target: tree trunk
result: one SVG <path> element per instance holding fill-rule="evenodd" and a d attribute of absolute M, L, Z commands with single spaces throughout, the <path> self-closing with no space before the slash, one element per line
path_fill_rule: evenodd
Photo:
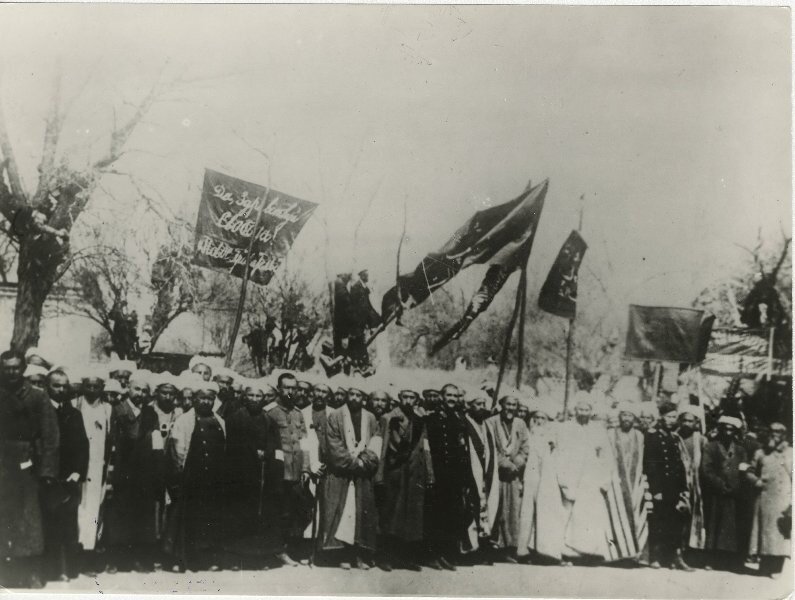
<path fill-rule="evenodd" d="M 11 346 L 15 350 L 23 352 L 39 343 L 40 331 L 40 322 L 42 317 L 43 305 L 53 285 L 57 279 L 60 267 L 66 255 L 66 249 L 48 236 L 40 235 L 24 238 L 20 243 L 17 274 L 18 281 L 14 320 L 14 328 Z"/>

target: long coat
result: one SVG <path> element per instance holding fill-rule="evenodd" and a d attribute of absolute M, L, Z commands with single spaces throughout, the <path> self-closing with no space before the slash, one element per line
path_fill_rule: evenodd
<path fill-rule="evenodd" d="M 401 408 L 397 407 L 381 417 L 380 429 L 383 440 L 381 458 L 375 480 L 376 486 L 383 485 L 383 503 L 379 508 L 380 514 L 381 532 L 411 542 L 423 539 L 424 508 L 426 486 L 434 481 L 433 469 L 425 424 L 416 414 L 407 415 Z"/>
<path fill-rule="evenodd" d="M 80 482 L 85 480 L 88 467 L 89 444 L 81 414 L 67 402 L 59 405 L 56 411 L 58 421 L 60 442 L 59 449 L 59 466 L 57 486 L 65 501 L 57 506 L 51 506 L 46 515 L 46 535 L 48 545 L 53 544 L 74 545 L 78 540 L 77 510 L 80 503 Z M 76 472 L 79 477 L 79 482 L 69 482 L 65 480 Z"/>
<path fill-rule="evenodd" d="M 246 408 L 240 408 L 227 419 L 227 484 L 224 529 L 224 549 L 239 554 L 266 556 L 280 551 L 284 546 L 278 522 L 281 495 L 283 491 L 283 462 L 276 458 L 277 451 L 282 451 L 279 429 L 275 421 L 262 411 L 252 416 Z"/>
<path fill-rule="evenodd" d="M 369 411 L 361 408 L 361 425 L 359 430 L 355 431 L 348 406 L 344 406 L 328 415 L 326 436 L 328 468 L 321 524 L 321 542 L 323 550 L 338 549 L 346 544 L 354 545 L 371 550 L 375 549 L 378 519 L 374 493 L 373 478 L 376 472 L 381 440 L 378 435 L 376 419 Z M 358 439 L 352 440 L 354 434 Z M 362 451 L 360 447 L 368 448 Z"/>
<path fill-rule="evenodd" d="M 500 415 L 496 415 L 488 420 L 487 425 L 493 430 L 498 455 L 497 462 L 500 485 L 500 502 L 495 527 L 492 528 L 492 538 L 499 547 L 516 547 L 518 543 L 524 469 L 529 452 L 529 435 L 526 424 L 520 419 L 514 418 L 511 423 L 510 430 L 506 430 Z"/>
<path fill-rule="evenodd" d="M 743 512 L 741 501 L 742 487 L 744 478 L 740 470 L 740 464 L 748 462 L 745 449 L 740 445 L 732 441 L 727 449 L 719 441 L 715 440 L 708 443 L 704 450 L 701 468 L 702 484 L 708 491 L 708 497 L 705 502 L 706 538 L 705 548 L 709 550 L 719 550 L 732 552 L 745 551 L 742 545 Z"/>
<path fill-rule="evenodd" d="M 44 547 L 43 522 L 39 499 L 39 478 L 56 478 L 59 470 L 58 458 L 59 436 L 56 413 L 45 393 L 24 382 L 16 389 L 0 386 L 0 559 L 36 556 L 42 554 Z"/>
<path fill-rule="evenodd" d="M 753 482 L 760 480 L 764 483 L 754 515 L 749 553 L 765 556 L 791 556 L 791 532 L 785 523 L 785 512 L 791 508 L 792 478 L 793 461 L 792 456 L 792 448 L 788 446 L 781 446 L 771 451 L 757 450 L 748 473 L 749 479 Z"/>

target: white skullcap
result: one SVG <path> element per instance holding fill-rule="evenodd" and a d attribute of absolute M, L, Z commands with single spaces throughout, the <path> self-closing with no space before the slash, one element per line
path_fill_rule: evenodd
<path fill-rule="evenodd" d="M 689 399 L 681 401 L 678 405 L 678 412 L 681 414 L 688 413 L 692 415 L 701 420 L 703 420 L 704 416 L 704 411 L 703 407 L 699 404 L 691 404 Z"/>
<path fill-rule="evenodd" d="M 336 374 L 329 379 L 328 382 L 329 387 L 334 391 L 341 389 L 347 392 L 345 377 L 341 374 Z"/>
<path fill-rule="evenodd" d="M 367 395 L 371 393 L 371 387 L 370 382 L 366 379 L 360 376 L 350 376 L 348 383 L 348 390 L 355 389 L 360 391 L 364 394 Z"/>
<path fill-rule="evenodd" d="M 576 407 L 576 406 L 586 404 L 593 409 L 595 404 L 594 399 L 587 391 L 583 390 L 579 390 L 574 393 L 572 400 L 573 400 L 572 405 Z"/>
<path fill-rule="evenodd" d="M 200 382 L 197 382 L 197 386 L 193 390 L 199 392 L 197 391 L 212 392 L 218 394 L 219 390 L 219 386 L 215 382 L 211 381 L 207 382 L 202 379 Z"/>
<path fill-rule="evenodd" d="M 639 416 L 650 416 L 655 418 L 659 418 L 659 410 L 654 402 L 641 402 L 639 410 Z"/>
<path fill-rule="evenodd" d="M 738 429 L 742 429 L 742 422 L 740 418 L 723 415 L 718 420 L 718 424 L 724 424 L 733 426 Z"/>
<path fill-rule="evenodd" d="M 626 412 L 631 414 L 637 417 L 641 415 L 641 407 L 639 403 L 627 401 L 622 401 L 617 404 L 616 409 L 618 415 L 622 412 Z"/>
<path fill-rule="evenodd" d="M 188 372 L 187 376 L 184 374 L 178 377 L 175 383 L 177 387 L 180 391 L 187 389 L 194 391 L 200 388 L 204 381 L 200 376 L 194 373 Z"/>
<path fill-rule="evenodd" d="M 233 381 L 240 377 L 235 371 L 226 367 L 220 367 L 216 369 L 213 369 L 213 378 L 215 379 L 223 377 L 232 379 Z"/>
<path fill-rule="evenodd" d="M 106 381 L 104 388 L 104 392 L 113 392 L 121 394 L 123 393 L 123 389 L 120 382 L 114 379 L 110 379 Z"/>
<path fill-rule="evenodd" d="M 198 364 L 203 364 L 211 368 L 211 361 L 209 357 L 200 356 L 195 354 L 189 361 L 189 370 L 191 370 Z"/>
<path fill-rule="evenodd" d="M 49 371 L 43 367 L 36 365 L 27 365 L 24 373 L 24 377 L 47 376 Z"/>
<path fill-rule="evenodd" d="M 129 383 L 131 384 L 135 383 L 150 386 L 151 382 L 152 373 L 147 370 L 137 370 L 132 372 L 130 376 Z"/>
<path fill-rule="evenodd" d="M 104 381 L 106 381 L 108 378 L 103 369 L 98 368 L 93 365 L 89 365 L 84 368 L 81 374 L 81 380 L 94 379 L 98 379 Z"/>
<path fill-rule="evenodd" d="M 558 412 L 557 408 L 551 400 L 547 399 L 548 400 L 539 400 L 535 405 L 535 410 L 530 412 L 540 413 L 546 415 L 550 420 L 554 420 L 556 417 Z"/>
<path fill-rule="evenodd" d="M 176 387 L 177 379 L 174 375 L 167 371 L 165 371 L 156 375 L 156 377 L 152 383 L 153 387 L 158 387 L 164 385 L 170 385 Z"/>
<path fill-rule="evenodd" d="M 137 369 L 137 366 L 135 362 L 130 360 L 119 360 L 112 363 L 109 363 L 108 368 L 109 373 L 126 371 L 131 373 Z"/>

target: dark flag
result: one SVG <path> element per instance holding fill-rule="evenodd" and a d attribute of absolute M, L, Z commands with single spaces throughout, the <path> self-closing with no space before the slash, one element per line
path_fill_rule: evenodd
<path fill-rule="evenodd" d="M 578 287 L 578 271 L 588 245 L 577 231 L 573 230 L 561 249 L 541 289 L 538 304 L 541 309 L 558 316 L 570 319 L 575 318 Z"/>
<path fill-rule="evenodd" d="M 656 307 L 629 305 L 629 325 L 626 342 L 625 355 L 629 359 L 667 361 L 692 364 L 702 361 L 705 350 L 704 338 L 709 339 L 713 319 L 703 319 L 704 311 L 688 308 Z"/>
<path fill-rule="evenodd" d="M 478 315 L 487 309 L 512 272 L 526 264 L 531 251 L 544 203 L 547 186 L 546 181 L 540 185 L 544 188 L 538 193 L 528 195 L 523 203 L 518 206 L 511 216 L 518 221 L 514 230 L 516 236 L 505 243 L 508 250 L 495 255 L 488 261 L 490 265 L 478 290 L 473 297 L 461 319 L 436 342 L 431 351 L 431 356 L 451 341 L 459 338 L 468 328 Z"/>
<path fill-rule="evenodd" d="M 250 280 L 261 285 L 267 284 L 291 247 L 296 237 L 317 207 L 315 203 L 295 198 L 274 190 L 206 169 L 196 228 L 193 264 L 210 269 L 226 272 L 237 277 L 243 277 L 249 246 L 252 250 L 248 266 Z M 252 246 L 251 241 L 252 235 L 255 239 Z"/>
<path fill-rule="evenodd" d="M 506 203 L 477 212 L 461 227 L 452 236 L 439 251 L 427 255 L 411 274 L 398 276 L 398 285 L 390 289 L 384 296 L 382 302 L 382 322 L 387 323 L 403 308 L 410 308 L 423 302 L 433 292 L 455 276 L 459 271 L 473 264 L 508 265 L 530 241 L 531 246 L 548 186 L 548 179 L 536 186 L 528 186 L 520 196 Z M 494 292 L 502 285 L 503 280 Z"/>

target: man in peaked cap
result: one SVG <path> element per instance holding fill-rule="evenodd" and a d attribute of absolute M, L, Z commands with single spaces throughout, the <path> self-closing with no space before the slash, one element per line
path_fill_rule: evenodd
<path fill-rule="evenodd" d="M 659 568 L 663 565 L 682 570 L 692 570 L 684 561 L 682 554 L 682 543 L 689 501 L 687 497 L 687 479 L 678 436 L 674 431 L 678 417 L 676 404 L 664 402 L 659 407 L 660 418 L 656 427 L 647 429 L 644 440 L 643 470 L 648 480 L 649 492 L 652 498 L 653 506 L 649 521 L 649 554 L 652 568 Z"/>

